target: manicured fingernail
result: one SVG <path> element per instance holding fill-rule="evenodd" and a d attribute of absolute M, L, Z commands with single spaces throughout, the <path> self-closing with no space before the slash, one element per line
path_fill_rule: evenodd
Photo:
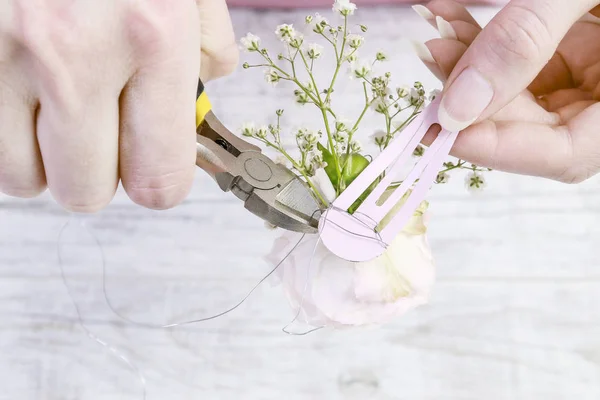
<path fill-rule="evenodd" d="M 415 51 L 417 55 L 422 61 L 430 63 L 436 63 L 434 58 L 432 54 L 428 48 L 424 43 L 416 41 L 411 42 Z"/>
<path fill-rule="evenodd" d="M 584 22 L 588 22 L 600 25 L 600 17 L 598 17 L 590 13 L 588 13 L 581 18 L 581 21 Z"/>
<path fill-rule="evenodd" d="M 426 20 L 429 21 L 434 19 L 435 15 L 426 7 L 422 5 L 416 5 L 412 6 L 413 10 L 420 16 Z"/>
<path fill-rule="evenodd" d="M 450 23 L 438 15 L 436 18 L 436 22 L 438 31 L 440 34 L 441 38 L 446 39 L 451 39 L 456 40 L 457 36 L 456 32 Z"/>
<path fill-rule="evenodd" d="M 441 125 L 446 129 L 454 132 L 463 130 L 477 120 L 483 111 L 488 107 L 494 95 L 494 91 L 492 85 L 476 69 L 469 67 L 463 71 L 447 90 L 440 105 L 438 118 Z"/>

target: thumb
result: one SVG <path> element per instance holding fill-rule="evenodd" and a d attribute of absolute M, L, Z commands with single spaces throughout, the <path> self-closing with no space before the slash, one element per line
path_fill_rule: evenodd
<path fill-rule="evenodd" d="M 509 103 L 533 81 L 554 54 L 560 42 L 575 22 L 600 2 L 599 0 L 512 0 L 482 31 L 467 50 L 452 72 L 445 87 L 439 112 L 440 125 L 451 131 L 460 131 L 475 122 L 489 117 Z"/>
<path fill-rule="evenodd" d="M 233 72 L 237 66 L 239 57 L 239 53 L 228 9 L 226 4 L 226 0 L 196 0 L 198 10 L 200 19 L 201 37 L 201 65 L 200 78 L 205 82 L 227 75 Z"/>

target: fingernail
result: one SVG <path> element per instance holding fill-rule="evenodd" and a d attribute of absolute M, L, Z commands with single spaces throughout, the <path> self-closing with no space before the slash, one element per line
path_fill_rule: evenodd
<path fill-rule="evenodd" d="M 581 21 L 584 22 L 588 22 L 600 25 L 600 17 L 598 17 L 590 13 L 588 13 L 581 18 Z"/>
<path fill-rule="evenodd" d="M 454 132 L 463 130 L 477 120 L 483 111 L 488 107 L 494 95 L 494 91 L 492 86 L 476 69 L 469 67 L 462 72 L 445 93 L 440 105 L 438 118 L 441 125 L 448 130 Z"/>
<path fill-rule="evenodd" d="M 428 48 L 424 43 L 416 41 L 411 41 L 412 44 L 415 51 L 417 55 L 422 61 L 430 63 L 436 63 L 434 58 L 432 54 Z"/>
<path fill-rule="evenodd" d="M 422 5 L 413 5 L 412 8 L 417 14 L 423 18 L 428 21 L 432 20 L 436 17 L 435 16 L 428 8 Z"/>
<path fill-rule="evenodd" d="M 447 39 L 451 39 L 455 40 L 458 39 L 457 36 L 456 32 L 450 23 L 438 15 L 436 18 L 436 22 L 438 31 L 440 34 L 441 38 Z"/>

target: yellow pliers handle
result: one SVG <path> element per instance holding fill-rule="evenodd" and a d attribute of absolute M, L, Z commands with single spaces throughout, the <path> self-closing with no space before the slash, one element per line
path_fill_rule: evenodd
<path fill-rule="evenodd" d="M 206 116 L 211 110 L 212 106 L 208 97 L 204 89 L 204 84 L 199 80 L 197 92 L 196 109 L 196 130 L 201 125 L 204 120 Z"/>

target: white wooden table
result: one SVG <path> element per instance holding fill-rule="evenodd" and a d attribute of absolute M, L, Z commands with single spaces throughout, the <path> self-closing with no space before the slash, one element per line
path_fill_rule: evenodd
<path fill-rule="evenodd" d="M 141 370 L 147 381 L 148 399 L 292 399 L 505 400 L 560 399 L 597 400 L 600 396 L 600 179 L 593 179 L 577 187 L 494 172 L 488 190 L 478 197 L 468 195 L 459 180 L 436 189 L 431 198 L 433 214 L 430 235 L 438 266 L 438 281 L 431 303 L 382 329 L 341 332 L 322 331 L 303 337 L 290 337 L 279 330 L 293 316 L 280 290 L 264 284 L 239 310 L 223 318 L 186 328 L 165 331 L 138 327 L 119 320 L 107 309 L 102 292 L 100 253 L 86 230 L 74 222 L 64 234 L 72 243 L 64 246 L 65 270 L 88 329 L 120 350 Z M 261 260 L 276 233 L 264 230 L 260 221 L 247 213 L 233 196 L 221 193 L 200 171 L 193 192 L 184 205 L 163 213 L 136 208 L 121 191 L 106 212 L 85 219 L 103 245 L 107 266 L 107 290 L 116 308 L 135 321 L 159 324 L 176 319 L 200 317 L 230 306 L 263 275 L 267 267 Z M 0 196 L 0 399 L 25 400 L 141 399 L 140 384 L 131 370 L 84 334 L 61 279 L 56 255 L 57 235 L 69 217 L 46 195 L 29 202 Z M 370 28 L 368 50 L 393 49 L 390 66 L 398 81 L 419 79 L 433 86 L 436 80 L 422 68 L 401 37 L 428 38 L 435 34 L 406 9 L 388 8 L 359 11 Z M 263 120 L 289 99 L 280 100 L 247 70 L 209 86 L 217 114 L 233 129 L 248 119 Z M 304 12 L 274 13 L 235 11 L 233 15 L 238 36 L 250 30 L 264 37 L 281 21 L 302 23 Z M 474 11 L 485 21 L 493 14 L 491 8 Z"/>

